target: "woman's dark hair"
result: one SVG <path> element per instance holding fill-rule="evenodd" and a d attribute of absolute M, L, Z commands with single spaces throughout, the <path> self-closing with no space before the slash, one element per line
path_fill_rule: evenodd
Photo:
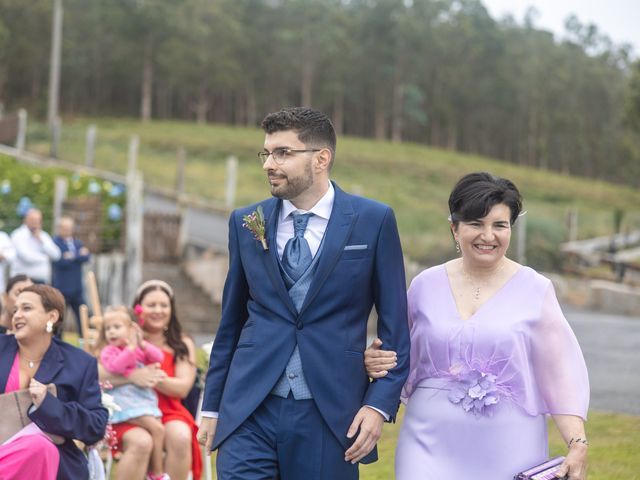
<path fill-rule="evenodd" d="M 511 212 L 510 220 L 511 226 L 515 223 L 522 209 L 522 198 L 518 189 L 510 180 L 492 175 L 486 172 L 477 172 L 466 175 L 459 180 L 451 192 L 448 203 L 451 216 L 451 221 L 456 227 L 460 221 L 472 221 L 486 216 L 493 207 L 498 204 L 504 204 L 508 206 Z"/>
<path fill-rule="evenodd" d="M 174 361 L 183 358 L 188 358 L 189 350 L 182 338 L 183 334 L 182 328 L 177 316 L 175 302 L 172 293 L 161 285 L 156 283 L 152 283 L 138 293 L 133 303 L 134 306 L 140 304 L 146 295 L 153 291 L 161 291 L 167 295 L 170 300 L 171 313 L 167 330 L 163 332 L 166 339 L 167 343 L 175 352 Z"/>
<path fill-rule="evenodd" d="M 22 282 L 28 281 L 32 280 L 27 275 L 23 274 L 19 274 L 9 278 L 6 285 L 5 292 L 6 293 L 8 294 L 11 290 L 15 284 Z"/>
<path fill-rule="evenodd" d="M 54 335 L 57 335 L 62 328 L 63 324 L 65 309 L 65 299 L 61 292 L 57 289 L 48 285 L 40 284 L 35 284 L 24 288 L 21 293 L 31 292 L 39 296 L 45 312 L 56 311 L 58 312 L 58 321 L 54 323 L 53 330 Z"/>

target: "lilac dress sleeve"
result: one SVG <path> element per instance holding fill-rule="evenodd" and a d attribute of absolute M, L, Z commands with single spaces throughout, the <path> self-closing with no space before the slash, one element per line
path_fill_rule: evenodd
<path fill-rule="evenodd" d="M 564 315 L 557 300 L 553 286 L 550 284 L 545 294 L 539 320 L 532 324 L 530 333 L 531 351 L 531 361 L 536 382 L 542 398 L 542 413 L 572 415 L 578 416 L 586 420 L 589 402 L 589 382 L 587 370 L 583 355 L 577 340 Z"/>

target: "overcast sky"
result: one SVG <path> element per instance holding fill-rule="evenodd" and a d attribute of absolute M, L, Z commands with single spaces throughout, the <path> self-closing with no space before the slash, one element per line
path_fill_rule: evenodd
<path fill-rule="evenodd" d="M 553 31 L 557 38 L 563 37 L 565 18 L 571 14 L 575 14 L 582 24 L 592 23 L 598 26 L 598 30 L 610 37 L 615 44 L 627 43 L 631 44 L 634 50 L 635 57 L 640 56 L 640 0 L 482 0 L 492 16 L 497 19 L 501 18 L 507 13 L 511 13 L 520 25 L 523 21 L 524 15 L 529 6 L 535 7 L 539 14 L 534 24 L 538 28 Z"/>

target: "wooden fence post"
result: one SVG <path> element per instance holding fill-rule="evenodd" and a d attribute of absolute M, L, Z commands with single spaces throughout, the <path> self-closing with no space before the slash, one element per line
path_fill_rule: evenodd
<path fill-rule="evenodd" d="M 568 241 L 571 242 L 576 241 L 578 237 L 578 209 L 571 209 L 568 213 L 568 219 L 567 217 L 568 227 Z"/>
<path fill-rule="evenodd" d="M 62 208 L 63 204 L 67 197 L 68 191 L 68 179 L 63 176 L 55 176 L 54 199 L 53 213 L 54 225 L 54 229 L 57 228 L 59 221 L 62 216 Z"/>
<path fill-rule="evenodd" d="M 185 177 L 186 155 L 186 150 L 183 146 L 179 146 L 177 152 L 177 166 L 175 184 L 175 189 L 178 201 L 180 197 L 184 192 Z"/>
<path fill-rule="evenodd" d="M 516 225 L 517 238 L 516 251 L 516 257 L 518 262 L 522 265 L 526 265 L 526 216 L 524 215 L 519 217 Z"/>
<path fill-rule="evenodd" d="M 235 200 L 237 180 L 238 160 L 235 156 L 230 156 L 227 160 L 227 171 L 226 194 L 226 198 L 225 203 L 226 207 L 231 208 L 234 206 Z"/>
<path fill-rule="evenodd" d="M 25 149 L 26 142 L 27 124 L 27 111 L 24 109 L 20 109 L 18 112 L 18 131 L 16 143 L 16 148 L 19 153 L 23 153 Z"/>
<path fill-rule="evenodd" d="M 61 138 L 61 121 L 60 117 L 57 117 L 51 126 L 51 137 L 50 156 L 53 158 L 58 158 L 60 142 Z"/>
<path fill-rule="evenodd" d="M 139 137 L 135 134 L 130 140 L 128 161 L 127 182 L 126 225 L 126 244 L 125 251 L 127 272 L 125 292 L 127 303 L 132 302 L 134 293 L 142 281 L 143 243 L 144 220 L 143 215 L 143 174 L 137 170 L 137 159 L 139 143 Z"/>
<path fill-rule="evenodd" d="M 94 167 L 95 161 L 95 151 L 97 132 L 97 128 L 95 124 L 90 124 L 87 129 L 86 136 L 85 162 L 86 167 Z"/>

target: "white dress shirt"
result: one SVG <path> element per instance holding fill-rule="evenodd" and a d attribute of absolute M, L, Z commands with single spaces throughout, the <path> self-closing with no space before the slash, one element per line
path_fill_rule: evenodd
<path fill-rule="evenodd" d="M 288 200 L 284 199 L 280 211 L 277 229 L 277 247 L 280 260 L 283 254 L 286 243 L 294 236 L 293 219 L 293 213 L 314 213 L 309 219 L 304 235 L 308 243 L 313 257 L 315 257 L 323 238 L 332 212 L 335 196 L 335 190 L 330 181 L 327 192 L 323 196 L 310 210 L 302 210 L 297 208 Z M 210 412 L 204 411 L 200 413 L 203 417 L 218 418 L 218 412 Z M 366 405 L 370 408 L 378 412 L 388 421 L 390 416 L 379 409 Z"/>
<path fill-rule="evenodd" d="M 35 237 L 25 224 L 12 232 L 11 239 L 16 250 L 16 257 L 11 265 L 11 276 L 19 274 L 26 274 L 32 279 L 50 283 L 51 279 L 51 262 L 59 260 L 61 256 L 61 252 L 48 233 L 40 230 L 39 237 Z"/>
<path fill-rule="evenodd" d="M 309 245 L 313 257 L 315 257 L 324 236 L 333 207 L 335 192 L 333 185 L 329 182 L 329 188 L 322 198 L 308 211 L 298 209 L 288 200 L 283 200 L 282 206 L 279 217 L 277 229 L 277 245 L 279 258 L 282 258 L 286 243 L 294 236 L 293 219 L 293 213 L 311 213 L 313 214 L 309 219 L 304 235 Z"/>
<path fill-rule="evenodd" d="M 0 230 L 0 293 L 4 293 L 6 288 L 6 267 L 14 261 L 16 254 L 15 248 L 8 234 Z"/>

